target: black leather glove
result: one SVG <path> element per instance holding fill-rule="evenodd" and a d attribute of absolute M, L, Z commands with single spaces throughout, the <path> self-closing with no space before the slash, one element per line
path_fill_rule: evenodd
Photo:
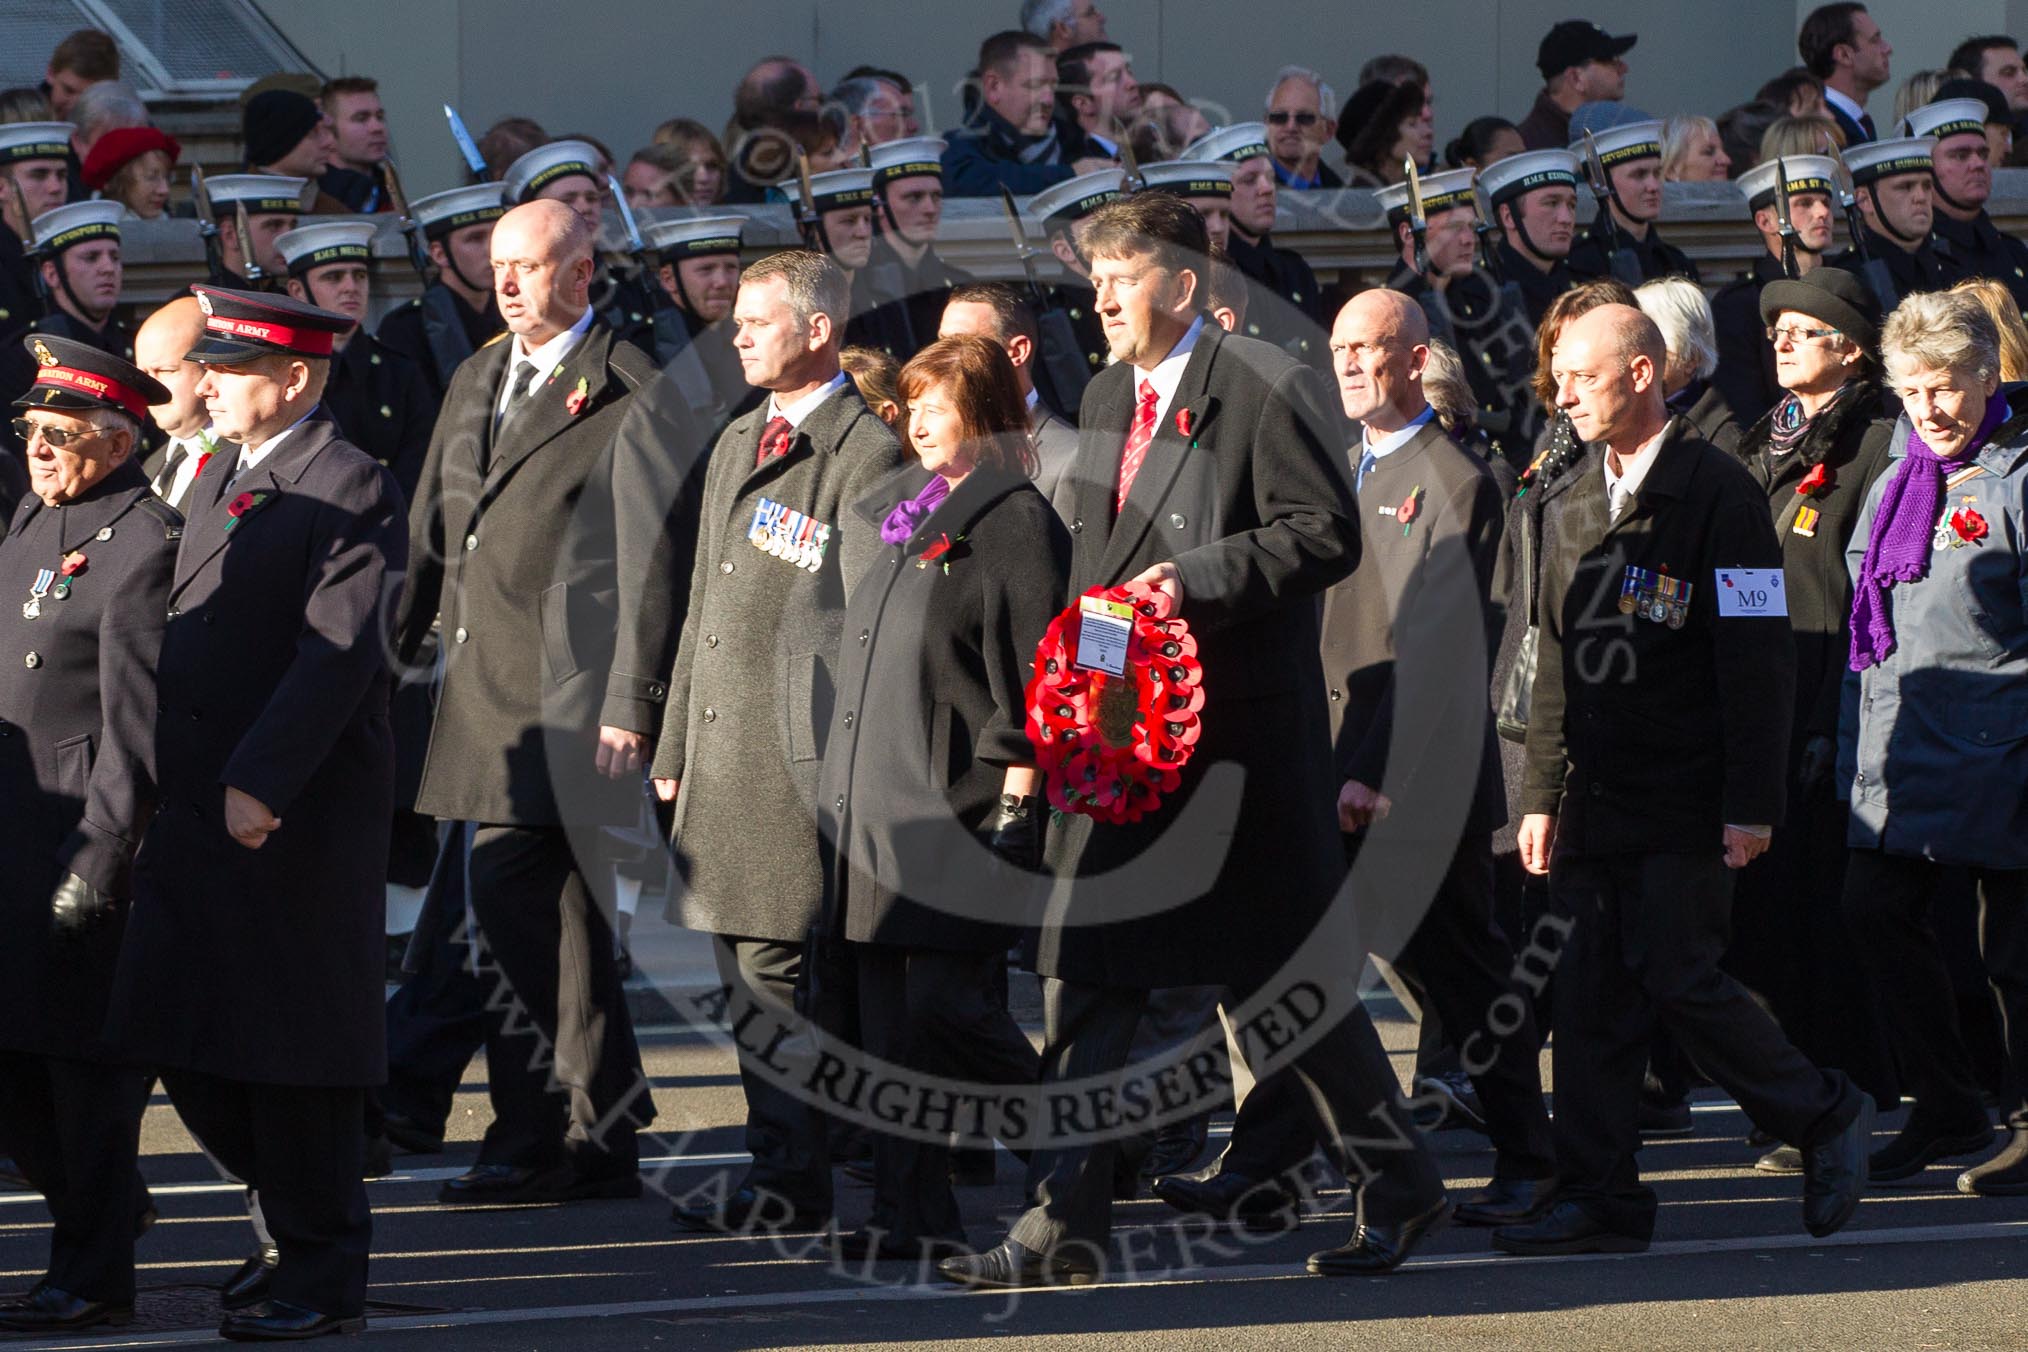
<path fill-rule="evenodd" d="M 1827 782 L 1833 772 L 1837 757 L 1837 747 L 1834 739 L 1823 735 L 1813 735 L 1807 739 L 1800 759 L 1797 778 L 1799 788 L 1808 791 L 1817 789 Z"/>
<path fill-rule="evenodd" d="M 986 846 L 1006 861 L 1030 872 L 1039 871 L 1042 861 L 1043 831 L 1044 827 L 1039 798 L 1002 793 L 997 806 L 987 819 L 984 836 Z"/>
<path fill-rule="evenodd" d="M 74 874 L 66 874 L 53 893 L 50 902 L 51 931 L 61 943 L 82 943 L 106 929 L 118 916 L 121 903 Z"/>

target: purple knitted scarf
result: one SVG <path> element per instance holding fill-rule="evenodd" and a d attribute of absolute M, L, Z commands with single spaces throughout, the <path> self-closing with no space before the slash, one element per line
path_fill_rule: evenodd
<path fill-rule="evenodd" d="M 1849 667 L 1858 672 L 1880 663 L 1895 650 L 1896 640 L 1886 594 L 1895 582 L 1916 582 L 1927 574 L 1932 552 L 1932 534 L 1943 501 L 1947 462 L 1929 447 L 1911 425 L 1904 456 L 1877 505 L 1860 571 L 1854 582 Z M 2006 400 L 1996 394 L 1988 403 L 1978 431 L 1966 449 L 1950 463 L 1966 463 L 1979 451 L 2009 412 Z"/>
<path fill-rule="evenodd" d="M 880 532 L 883 542 L 892 545 L 904 544 L 922 523 L 949 494 L 951 485 L 942 476 L 932 474 L 927 484 L 912 498 L 900 502 L 888 515 L 881 527 Z"/>

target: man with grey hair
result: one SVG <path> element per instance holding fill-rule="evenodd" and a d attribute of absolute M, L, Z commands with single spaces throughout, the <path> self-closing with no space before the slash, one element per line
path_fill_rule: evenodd
<path fill-rule="evenodd" d="M 1764 494 L 1746 469 L 1667 411 L 1663 391 L 1663 334 L 1639 309 L 1611 304 L 1584 314 L 1564 328 L 1551 358 L 1558 403 L 1591 451 L 1573 474 L 1574 488 L 1544 506 L 1539 645 L 1517 844 L 1525 869 L 1549 877 L 1553 903 L 1574 921 L 1559 962 L 1554 1006 L 1556 1203 L 1540 1220 L 1495 1231 L 1494 1247 L 1523 1255 L 1645 1251 L 1653 1231 L 1658 1199 L 1639 1179 L 1637 1112 L 1644 1069 L 1658 1024 L 1765 1129 L 1803 1150 L 1805 1228 L 1821 1238 L 1849 1221 L 1866 1183 L 1871 1104 L 1842 1073 L 1814 1067 L 1719 963 L 1727 943 L 1734 873 L 1762 853 L 1782 817 L 1795 659 L 1781 561 Z"/>
<path fill-rule="evenodd" d="M 1020 14 L 1020 28 L 1047 43 L 1058 55 L 1078 45 L 1107 39 L 1106 19 L 1093 0 L 1024 0 Z"/>
<path fill-rule="evenodd" d="M 819 917 L 824 892 L 813 802 L 848 578 L 858 577 L 881 546 L 878 533 L 848 510 L 905 461 L 901 445 L 840 368 L 839 349 L 850 304 L 848 279 L 834 260 L 810 250 L 787 250 L 748 267 L 734 304 L 735 345 L 747 382 L 769 397 L 721 433 L 707 466 L 692 581 L 652 767 L 656 793 L 674 806 L 675 856 L 684 881 L 669 904 L 672 921 L 712 935 L 732 1018 L 754 1008 L 786 1018 L 804 971 L 806 938 Z M 825 1116 L 778 1081 L 773 1062 L 741 1052 L 740 1071 L 748 1109 L 746 1141 L 753 1160 L 740 1182 L 720 1176 L 677 1200 L 672 1218 L 687 1229 L 736 1231 L 822 1229 L 832 1216 L 832 1188 Z M 756 848 L 756 829 L 765 826 L 766 848 Z"/>
<path fill-rule="evenodd" d="M 88 86 L 72 104 L 71 117 L 75 128 L 70 138 L 74 154 L 73 178 L 96 142 L 105 132 L 118 128 L 150 125 L 148 110 L 136 91 L 121 80 L 107 80 Z M 87 193 L 80 182 L 74 182 L 70 196 L 71 201 L 85 201 Z"/>
<path fill-rule="evenodd" d="M 845 79 L 834 86 L 830 93 L 829 99 L 843 109 L 851 121 L 852 136 L 847 138 L 870 148 L 911 135 L 906 111 L 907 91 L 888 80 L 872 74 Z"/>
<path fill-rule="evenodd" d="M 1681 277 L 1669 277 L 1648 282 L 1635 289 L 1637 304 L 1663 334 L 1666 352 L 1662 378 L 1666 409 L 1687 419 L 1701 437 L 1728 452 L 1736 450 L 1745 432 L 1724 394 L 1711 380 L 1718 363 L 1716 332 L 1711 307 L 1700 286 Z"/>
<path fill-rule="evenodd" d="M 1319 160 L 1321 148 L 1331 140 L 1337 130 L 1335 92 L 1317 71 L 1297 65 L 1286 65 L 1279 70 L 1265 100 L 1265 119 L 1275 175 L 1283 186 L 1295 189 L 1344 187 L 1343 180 Z"/>

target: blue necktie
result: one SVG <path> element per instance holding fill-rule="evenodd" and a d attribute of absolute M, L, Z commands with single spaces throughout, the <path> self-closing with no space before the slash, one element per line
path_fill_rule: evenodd
<path fill-rule="evenodd" d="M 1370 450 L 1366 450 L 1362 455 L 1357 471 L 1355 483 L 1355 492 L 1363 488 L 1364 479 L 1376 467 L 1378 457 Z"/>

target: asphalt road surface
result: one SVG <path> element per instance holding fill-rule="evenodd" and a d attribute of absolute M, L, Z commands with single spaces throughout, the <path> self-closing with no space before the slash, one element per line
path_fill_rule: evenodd
<path fill-rule="evenodd" d="M 700 1236 L 670 1226 L 666 1199 L 740 1167 L 740 1096 L 730 1051 L 695 1033 L 646 1029 L 642 1039 L 666 1136 L 643 1142 L 652 1189 L 641 1199 L 554 1207 L 451 1210 L 434 1203 L 437 1185 L 468 1162 L 487 1116 L 482 1063 L 470 1071 L 445 1155 L 400 1157 L 395 1175 L 369 1184 L 376 1221 L 368 1344 L 391 1349 L 725 1349 L 819 1347 L 1242 1349 L 1280 1347 L 1557 1348 L 2028 1348 L 2028 1199 L 1977 1199 L 1954 1191 L 1958 1166 L 1932 1168 L 1916 1186 L 1874 1189 L 1843 1233 L 1814 1241 L 1800 1227 L 1799 1180 L 1754 1173 L 1743 1115 L 1707 1090 L 1696 1106 L 1694 1135 L 1649 1144 L 1642 1165 L 1664 1198 L 1656 1243 L 1645 1255 L 1524 1260 L 1491 1253 L 1484 1232 L 1453 1227 L 1390 1278 L 1345 1280 L 1306 1276 L 1305 1255 L 1345 1241 L 1351 1226 L 1342 1189 L 1320 1195 L 1323 1210 L 1293 1234 L 1207 1238 L 1151 1198 L 1119 1204 L 1115 1213 L 1122 1274 L 1097 1287 L 998 1297 L 921 1283 L 907 1266 L 845 1267 L 802 1238 Z M 56 1341 L 0 1335 L 0 1348 L 168 1347 L 213 1341 L 218 1317 L 214 1288 L 252 1247 L 240 1193 L 219 1180 L 159 1095 L 144 1124 L 144 1166 L 162 1217 L 140 1246 L 142 1292 L 134 1325 Z M 41 1274 L 48 1215 L 34 1196 L 0 1192 L 0 1289 L 26 1288 Z M 997 1186 L 960 1192 L 974 1243 L 994 1243 L 1020 1205 L 1020 1169 L 1003 1152 Z M 1464 1189 L 1485 1181 L 1492 1159 L 1482 1136 L 1446 1130 L 1435 1137 L 1450 1183 Z M 1405 1074 L 1414 1028 L 1383 1000 L 1381 1031 Z M 870 1194 L 840 1178 L 839 1211 L 848 1226 L 863 1218 Z"/>

